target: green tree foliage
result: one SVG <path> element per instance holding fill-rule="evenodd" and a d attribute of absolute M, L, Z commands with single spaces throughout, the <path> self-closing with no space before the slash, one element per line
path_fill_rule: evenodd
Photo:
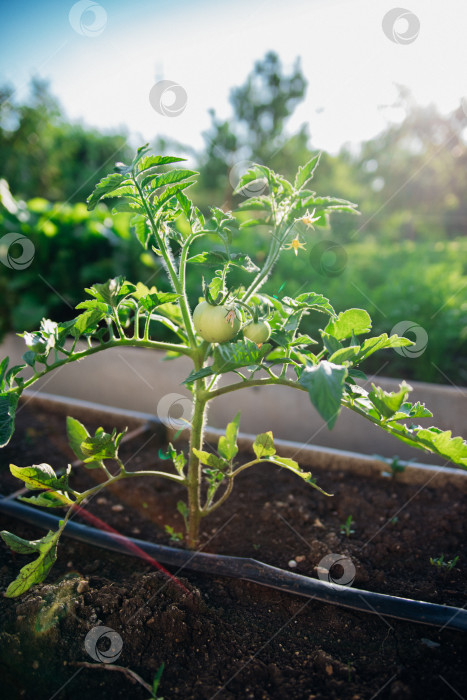
<path fill-rule="evenodd" d="M 25 198 L 39 196 L 50 200 L 75 202 L 84 201 L 93 182 L 106 173 L 113 163 L 128 156 L 128 149 L 125 136 L 121 134 L 104 134 L 77 124 L 69 123 L 55 98 L 51 95 L 47 82 L 36 78 L 31 81 L 29 101 L 18 105 L 12 88 L 0 87 L 0 176 L 6 179 L 15 195 Z"/>

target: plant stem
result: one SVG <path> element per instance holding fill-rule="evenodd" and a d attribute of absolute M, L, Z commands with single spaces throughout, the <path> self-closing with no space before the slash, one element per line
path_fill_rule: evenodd
<path fill-rule="evenodd" d="M 194 453 L 193 448 L 200 450 L 202 449 L 204 428 L 206 417 L 207 400 L 203 385 L 203 380 L 197 380 L 194 385 L 193 398 L 193 412 L 191 426 L 187 483 L 188 501 L 188 528 L 186 538 L 187 544 L 190 549 L 196 548 L 198 542 L 200 521 L 203 515 L 201 505 L 201 465 L 198 458 Z"/>

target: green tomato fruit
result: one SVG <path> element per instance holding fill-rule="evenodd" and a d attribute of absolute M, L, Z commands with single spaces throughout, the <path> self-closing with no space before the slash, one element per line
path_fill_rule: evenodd
<path fill-rule="evenodd" d="M 236 336 L 240 329 L 241 323 L 236 306 L 214 306 L 203 300 L 195 309 L 193 315 L 193 321 L 195 329 L 200 336 L 205 340 L 212 343 L 220 343 L 231 340 Z"/>
<path fill-rule="evenodd" d="M 271 329 L 269 324 L 265 321 L 260 321 L 256 323 L 252 321 L 244 327 L 243 332 L 244 337 L 250 340 L 258 345 L 263 343 L 267 341 L 271 334 Z"/>

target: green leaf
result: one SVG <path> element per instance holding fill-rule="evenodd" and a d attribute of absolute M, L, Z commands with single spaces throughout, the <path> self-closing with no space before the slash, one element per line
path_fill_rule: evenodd
<path fill-rule="evenodd" d="M 117 435 L 115 429 L 112 434 L 105 432 L 102 428 L 98 428 L 94 436 L 86 438 L 81 444 L 81 450 L 86 457 L 84 460 L 85 465 L 88 466 L 96 461 L 100 462 L 106 459 L 116 459 L 118 448 L 118 444 L 124 433 Z"/>
<path fill-rule="evenodd" d="M 77 338 L 84 334 L 88 334 L 92 333 L 96 330 L 99 323 L 102 320 L 107 316 L 107 306 L 105 311 L 101 309 L 91 309 L 82 313 L 76 317 L 74 325 L 70 331 L 73 336 Z"/>
<path fill-rule="evenodd" d="M 138 167 L 138 174 L 142 173 L 150 168 L 157 166 L 175 163 L 178 162 L 186 161 L 185 158 L 170 156 L 153 155 L 144 157 L 140 160 Z"/>
<path fill-rule="evenodd" d="M 141 179 L 140 184 L 143 187 L 150 184 L 152 190 L 155 190 L 163 186 L 180 182 L 199 174 L 197 171 L 195 171 L 184 169 L 174 169 L 163 173 L 157 173 L 155 172 L 145 173 L 144 177 Z"/>
<path fill-rule="evenodd" d="M 350 345 L 352 346 L 344 347 L 339 349 L 330 356 L 329 361 L 337 364 L 341 364 L 345 361 L 354 361 L 358 355 L 360 350 L 360 345 Z"/>
<path fill-rule="evenodd" d="M 330 362 L 323 360 L 317 365 L 310 367 L 305 367 L 298 382 L 307 389 L 311 401 L 321 416 L 327 423 L 329 430 L 333 427 L 339 414 L 345 385 L 345 381 L 348 374 L 347 368 L 342 366 L 336 365 Z"/>
<path fill-rule="evenodd" d="M 21 394 L 16 391 L 0 395 L 0 447 L 6 446 L 12 437 L 14 430 L 15 414 L 18 403 Z"/>
<path fill-rule="evenodd" d="M 294 300 L 289 297 L 283 297 L 282 302 L 295 309 L 303 309 L 314 310 L 322 312 L 326 312 L 335 317 L 335 313 L 334 309 L 327 298 L 320 294 L 312 292 L 309 292 L 298 295 Z"/>
<path fill-rule="evenodd" d="M 259 459 L 270 456 L 275 455 L 275 449 L 273 439 L 273 435 L 272 431 L 268 431 L 268 432 L 257 435 L 257 436 L 253 445 L 253 449 L 257 458 Z"/>
<path fill-rule="evenodd" d="M 412 389 L 405 381 L 403 381 L 398 392 L 386 392 L 383 389 L 372 384 L 373 391 L 369 392 L 368 397 L 384 419 L 388 419 L 395 414 L 406 400 L 409 393 Z"/>
<path fill-rule="evenodd" d="M 44 507 L 61 507 L 73 505 L 74 501 L 67 496 L 64 491 L 46 491 L 37 495 L 28 497 L 19 497 L 17 499 L 33 505 Z"/>
<path fill-rule="evenodd" d="M 39 557 L 34 561 L 28 564 L 21 569 L 16 579 L 9 585 L 5 594 L 6 597 L 16 597 L 24 593 L 35 584 L 42 582 L 45 579 L 57 556 L 57 546 L 61 531 L 55 532 L 50 531 L 41 539 L 29 543 L 38 548 L 35 550 L 39 552 Z"/>
<path fill-rule="evenodd" d="M 136 285 L 124 280 L 124 279 L 121 275 L 102 284 L 96 283 L 90 288 L 86 288 L 86 292 L 87 292 L 98 300 L 115 308 L 127 297 L 133 294 L 136 290 Z"/>
<path fill-rule="evenodd" d="M 419 428 L 417 431 L 417 438 L 428 449 L 455 463 L 467 468 L 467 443 L 460 436 L 452 438 L 452 431 L 443 431 L 434 427 L 428 428 Z"/>
<path fill-rule="evenodd" d="M 92 194 L 87 198 L 87 207 L 89 211 L 93 210 L 104 195 L 108 195 L 119 187 L 127 179 L 122 173 L 113 173 L 103 178 L 96 186 Z"/>
<path fill-rule="evenodd" d="M 9 363 L 9 358 L 8 356 L 4 358 L 0 364 L 0 391 L 2 391 L 4 387 L 4 381 L 7 370 Z"/>
<path fill-rule="evenodd" d="M 89 456 L 82 448 L 82 444 L 90 437 L 90 435 L 84 425 L 74 418 L 67 415 L 66 424 L 68 441 L 72 450 L 78 459 L 84 462 Z M 101 467 L 101 463 L 97 461 L 95 462 L 87 462 L 86 467 L 90 469 Z"/>
<path fill-rule="evenodd" d="M 367 333 L 371 330 L 371 319 L 369 315 L 365 310 L 353 308 L 340 313 L 336 319 L 330 320 L 324 331 L 338 340 L 343 340 L 352 336 L 352 334 L 357 335 Z"/>
<path fill-rule="evenodd" d="M 238 452 L 237 439 L 239 425 L 241 414 L 242 413 L 238 412 L 232 422 L 229 423 L 226 428 L 226 435 L 219 438 L 218 445 L 218 453 L 224 458 L 229 461 L 233 460 Z"/>
<path fill-rule="evenodd" d="M 33 553 L 39 550 L 39 546 L 37 541 L 32 541 L 26 540 L 14 534 L 7 531 L 2 531 L 0 534 L 5 543 L 12 551 L 23 554 L 28 554 Z"/>
<path fill-rule="evenodd" d="M 302 189 L 306 184 L 313 176 L 314 172 L 317 167 L 319 163 L 321 153 L 314 156 L 303 166 L 299 166 L 295 179 L 294 184 L 294 188 L 298 190 Z"/>
<path fill-rule="evenodd" d="M 46 463 L 42 463 L 37 465 L 33 465 L 29 467 L 18 467 L 14 464 L 10 464 L 10 470 L 12 475 L 22 480 L 29 489 L 50 489 L 54 490 L 67 488 L 67 474 L 58 478 L 52 467 Z"/>
<path fill-rule="evenodd" d="M 213 352 L 213 362 L 212 369 L 214 374 L 223 373 L 248 366 L 260 364 L 262 360 L 272 348 L 271 344 L 265 343 L 259 349 L 254 342 L 246 339 L 233 343 L 218 344 Z"/>
<path fill-rule="evenodd" d="M 379 336 L 366 339 L 362 345 L 361 350 L 358 356 L 358 362 L 359 362 L 373 354 L 373 353 L 383 349 L 407 346 L 415 344 L 408 339 L 394 335 L 388 338 L 387 334 L 384 333 Z"/>
<path fill-rule="evenodd" d="M 211 453 L 193 448 L 193 452 L 202 464 L 222 470 L 226 465 L 225 459 L 217 457 L 217 456 Z"/>
<path fill-rule="evenodd" d="M 251 168 L 249 168 L 247 172 L 242 175 L 233 193 L 234 194 L 239 194 L 246 185 L 263 179 L 271 185 L 277 176 L 268 168 L 254 163 Z"/>

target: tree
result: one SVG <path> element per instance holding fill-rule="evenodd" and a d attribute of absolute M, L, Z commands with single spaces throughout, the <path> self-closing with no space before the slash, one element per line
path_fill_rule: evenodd
<path fill-rule="evenodd" d="M 89 193 L 91 183 L 97 178 L 104 176 L 109 166 L 128 155 L 125 134 L 105 134 L 67 121 L 57 100 L 51 95 L 47 81 L 35 78 L 31 81 L 29 101 L 24 104 L 15 104 L 13 90 L 7 86 L 0 88 L 0 176 L 6 179 L 15 195 L 25 198 L 40 196 L 53 201 L 83 201 Z"/>

